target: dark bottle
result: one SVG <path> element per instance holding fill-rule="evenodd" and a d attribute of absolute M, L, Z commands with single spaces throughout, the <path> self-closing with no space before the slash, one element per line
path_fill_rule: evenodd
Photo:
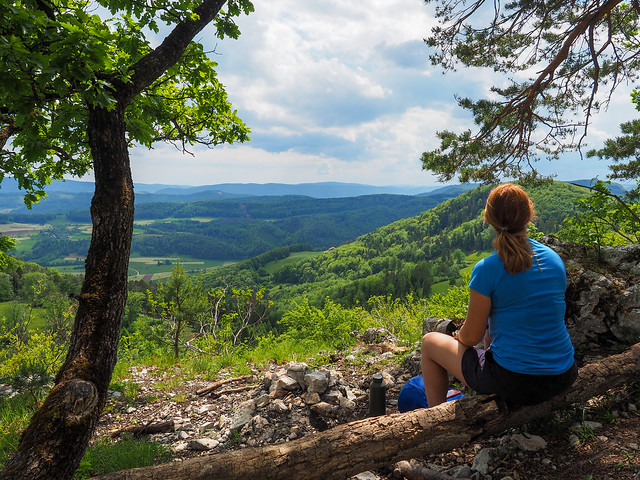
<path fill-rule="evenodd" d="M 386 400 L 385 396 L 386 390 L 382 382 L 383 378 L 381 374 L 374 374 L 370 384 L 369 411 L 369 416 L 375 416 L 384 415 L 386 412 Z"/>

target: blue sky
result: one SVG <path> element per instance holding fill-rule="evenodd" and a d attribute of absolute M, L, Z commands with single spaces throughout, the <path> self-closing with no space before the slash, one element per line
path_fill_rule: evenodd
<path fill-rule="evenodd" d="M 303 2 L 290 0 L 273 0 L 269 2 L 254 2 L 257 11 L 237 21 L 242 33 L 239 39 L 214 40 L 211 29 L 200 36 L 218 63 L 219 76 L 240 116 L 252 130 L 250 142 L 240 145 L 193 150 L 194 156 L 184 155 L 171 146 L 158 145 L 151 151 L 140 147 L 131 150 L 134 182 L 194 185 L 225 183 L 296 183 L 333 181 L 385 185 L 434 185 L 438 182 L 433 175 L 421 169 L 420 154 L 438 146 L 436 132 L 445 129 L 457 131 L 473 127 L 468 114 L 456 106 L 454 94 L 476 98 L 486 94 L 495 77 L 488 71 L 467 69 L 446 75 L 428 63 L 429 50 L 423 41 L 434 24 L 431 9 L 420 0 L 388 0 Z M 603 139 L 616 135 L 621 122 L 638 116 L 629 99 L 630 86 L 625 86 L 614 96 L 609 111 L 599 114 L 591 127 L 587 140 L 590 146 L 599 146 Z M 551 164 L 544 160 L 538 165 L 547 173 L 557 173 L 560 180 L 606 176 L 606 163 L 595 159 L 582 160 L 575 154 Z"/>

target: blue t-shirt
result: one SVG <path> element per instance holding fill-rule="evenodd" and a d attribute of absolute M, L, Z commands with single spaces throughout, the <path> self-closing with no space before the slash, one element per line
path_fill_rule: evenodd
<path fill-rule="evenodd" d="M 529 270 L 513 274 L 507 272 L 502 261 L 495 252 L 477 263 L 474 267 L 471 275 L 470 288 L 492 299 L 489 321 L 489 332 L 493 340 L 490 348 L 497 363 L 505 369 L 519 373 L 543 375 L 561 374 L 570 368 L 574 361 L 574 350 L 564 322 L 565 309 L 566 271 L 563 261 L 554 250 L 534 240 L 529 239 L 533 253 L 532 266 Z"/>

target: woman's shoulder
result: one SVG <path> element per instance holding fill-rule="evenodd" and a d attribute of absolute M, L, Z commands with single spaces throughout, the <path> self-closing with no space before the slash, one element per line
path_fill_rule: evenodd
<path fill-rule="evenodd" d="M 562 267 L 564 270 L 564 263 L 562 259 L 558 253 L 550 247 L 535 240 L 529 239 L 532 249 L 533 253 L 537 256 L 538 260 L 542 260 L 549 261 L 553 263 L 558 265 L 558 268 Z"/>
<path fill-rule="evenodd" d="M 555 250 L 548 246 L 536 240 L 529 238 L 529 242 L 533 251 L 537 254 L 542 253 L 548 254 L 554 256 L 559 256 Z"/>
<path fill-rule="evenodd" d="M 474 269 L 487 268 L 498 265 L 503 267 L 503 263 L 500 259 L 495 250 L 491 254 L 485 257 L 480 260 L 475 264 Z"/>

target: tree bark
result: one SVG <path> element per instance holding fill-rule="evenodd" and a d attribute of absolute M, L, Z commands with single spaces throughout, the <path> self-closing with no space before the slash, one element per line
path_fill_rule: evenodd
<path fill-rule="evenodd" d="M 230 478 L 235 480 L 260 478 L 265 480 L 276 479 L 303 478 L 307 480 L 343 479 L 361 472 L 391 466 L 400 461 L 446 451 L 461 445 L 544 416 L 553 411 L 601 394 L 630 380 L 637 379 L 640 372 L 640 343 L 625 352 L 582 367 L 574 386 L 563 394 L 541 404 L 511 411 L 494 395 L 471 396 L 430 409 L 422 409 L 406 413 L 381 416 L 348 423 L 320 433 L 285 443 L 255 448 L 250 448 L 146 468 L 135 469 L 102 476 L 99 480 L 203 480 Z"/>
<path fill-rule="evenodd" d="M 65 362 L 57 375 L 54 387 L 23 433 L 17 450 L 0 474 L 0 479 L 63 479 L 72 477 L 93 434 L 97 421 L 106 401 L 108 387 L 116 360 L 119 331 L 127 294 L 127 275 L 134 216 L 134 196 L 125 131 L 124 108 L 119 107 L 111 111 L 104 109 L 91 109 L 89 116 L 88 127 L 95 174 L 95 192 L 91 207 L 93 231 L 85 268 L 85 278 L 82 288 L 70 346 Z"/>

